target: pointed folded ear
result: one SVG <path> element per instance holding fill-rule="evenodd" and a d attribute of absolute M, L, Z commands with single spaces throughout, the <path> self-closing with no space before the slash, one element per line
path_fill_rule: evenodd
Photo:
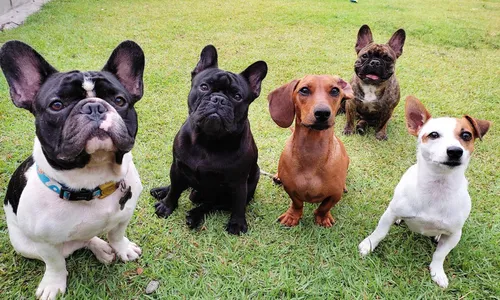
<path fill-rule="evenodd" d="M 241 74 L 248 82 L 252 92 L 255 99 L 260 95 L 261 88 L 261 84 L 262 80 L 266 77 L 268 69 L 267 64 L 263 61 L 257 61 L 245 69 Z"/>
<path fill-rule="evenodd" d="M 468 115 L 465 115 L 464 118 L 473 126 L 474 130 L 474 139 L 478 138 L 482 141 L 482 138 L 488 131 L 491 125 L 491 121 L 476 119 Z"/>
<path fill-rule="evenodd" d="M 343 93 L 344 93 L 343 98 L 344 99 L 350 99 L 354 98 L 354 95 L 353 90 L 350 84 L 342 79 L 343 78 L 339 78 L 338 81 L 338 83 L 342 89 Z"/>
<path fill-rule="evenodd" d="M 401 55 L 403 51 L 403 47 L 405 42 L 406 35 L 404 30 L 402 29 L 398 29 L 392 36 L 388 42 L 388 44 L 395 52 L 398 59 Z"/>
<path fill-rule="evenodd" d="M 409 133 L 415 136 L 418 136 L 419 131 L 427 121 L 431 118 L 430 114 L 424 106 L 415 96 L 409 96 L 406 98 L 405 109 L 406 124 Z"/>
<path fill-rule="evenodd" d="M 358 32 L 357 41 L 355 47 L 356 53 L 359 53 L 361 49 L 362 49 L 366 46 L 371 43 L 373 43 L 373 39 L 371 30 L 368 25 L 365 24 L 360 28 Z"/>
<path fill-rule="evenodd" d="M 298 84 L 299 80 L 294 80 L 280 87 L 271 92 L 268 96 L 269 106 L 269 110 L 272 118 L 275 123 L 279 126 L 283 128 L 289 127 L 292 123 L 295 115 L 295 111 L 293 99 L 293 92 Z"/>
<path fill-rule="evenodd" d="M 139 45 L 132 41 L 124 41 L 115 48 L 102 71 L 106 71 L 111 73 L 116 76 L 119 81 L 132 96 L 133 103 L 141 99 L 143 95 L 143 75 L 145 63 L 145 59 L 144 54 Z"/>
<path fill-rule="evenodd" d="M 217 68 L 218 66 L 218 57 L 216 48 L 212 45 L 208 45 L 203 48 L 203 49 L 200 55 L 200 59 L 195 68 L 191 73 L 193 79 L 196 75 L 204 70 L 211 68 Z"/>
<path fill-rule="evenodd" d="M 0 64 L 10 89 L 10 93 L 12 101 L 17 107 L 24 108 L 33 113 L 33 103 L 40 88 L 49 76 L 57 72 L 43 57 L 27 44 L 19 41 L 9 41 L 3 45 L 0 51 Z"/>

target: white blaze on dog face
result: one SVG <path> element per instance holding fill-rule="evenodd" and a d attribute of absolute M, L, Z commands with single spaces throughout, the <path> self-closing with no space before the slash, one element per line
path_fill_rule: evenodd
<path fill-rule="evenodd" d="M 469 144 L 466 148 L 457 135 L 457 128 L 462 127 L 458 119 L 446 117 L 433 119 L 432 117 L 428 122 L 426 122 L 420 131 L 418 139 L 419 143 L 419 150 L 425 160 L 435 164 L 441 164 L 448 161 L 449 159 L 447 151 L 451 147 L 458 147 L 462 149 L 463 153 L 460 159 L 460 164 L 467 165 L 473 148 L 471 148 Z"/>
<path fill-rule="evenodd" d="M 88 98 L 95 97 L 96 95 L 94 90 L 95 86 L 95 85 L 94 81 L 89 77 L 90 76 L 84 75 L 84 80 L 82 86 L 82 87 L 86 92 L 86 94 Z"/>

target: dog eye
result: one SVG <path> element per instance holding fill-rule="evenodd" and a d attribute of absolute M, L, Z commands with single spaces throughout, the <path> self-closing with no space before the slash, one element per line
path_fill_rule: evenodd
<path fill-rule="evenodd" d="M 338 88 L 334 87 L 330 92 L 330 95 L 334 97 L 337 97 L 338 96 L 340 92 Z"/>
<path fill-rule="evenodd" d="M 467 131 L 463 132 L 460 135 L 461 138 L 465 141 L 470 141 L 472 138 L 472 134 L 469 132 L 465 132 Z"/>
<path fill-rule="evenodd" d="M 238 93 L 237 92 L 234 96 L 234 99 L 238 101 L 240 101 L 242 98 L 242 96 Z"/>
<path fill-rule="evenodd" d="M 125 105 L 126 103 L 125 99 L 122 97 L 116 97 L 114 100 L 114 102 L 116 105 L 121 107 Z"/>
<path fill-rule="evenodd" d="M 52 102 L 51 101 L 50 108 L 54 111 L 59 111 L 63 109 L 64 107 L 63 103 L 61 101 L 57 100 L 56 100 Z"/>
<path fill-rule="evenodd" d="M 367 55 L 366 53 L 362 55 L 361 58 L 365 59 L 368 58 L 368 53 Z"/>
<path fill-rule="evenodd" d="M 440 137 L 439 133 L 435 132 L 432 132 L 427 136 L 432 139 L 436 139 Z"/>
<path fill-rule="evenodd" d="M 310 91 L 309 88 L 305 87 L 304 87 L 300 89 L 299 92 L 301 95 L 306 96 L 310 95 Z"/>
<path fill-rule="evenodd" d="M 385 54 L 382 58 L 384 59 L 382 60 L 389 61 L 387 62 L 391 61 L 391 60 L 390 56 L 386 55 Z"/>
<path fill-rule="evenodd" d="M 208 91 L 209 89 L 208 85 L 206 84 L 201 84 L 200 86 L 200 90 L 204 92 Z"/>

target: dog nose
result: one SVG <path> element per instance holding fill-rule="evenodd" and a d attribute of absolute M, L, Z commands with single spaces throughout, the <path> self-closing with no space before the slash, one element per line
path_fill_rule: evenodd
<path fill-rule="evenodd" d="M 327 121 L 331 114 L 331 111 L 328 109 L 318 109 L 314 111 L 314 115 L 317 121 L 322 122 Z"/>
<path fill-rule="evenodd" d="M 107 112 L 107 108 L 101 103 L 91 102 L 84 104 L 81 109 L 82 114 L 85 114 L 90 116 L 91 118 L 96 119 L 100 119 L 102 114 L 106 113 Z"/>
<path fill-rule="evenodd" d="M 450 159 L 458 160 L 463 154 L 463 149 L 459 147 L 455 146 L 453 146 L 448 148 L 447 149 L 447 154 Z"/>
<path fill-rule="evenodd" d="M 379 67 L 381 63 L 379 62 L 381 61 L 377 60 L 373 59 L 375 60 L 370 61 L 369 65 L 372 67 Z"/>
<path fill-rule="evenodd" d="M 219 104 L 223 105 L 227 105 L 227 99 L 224 97 L 216 95 L 212 96 L 209 100 L 215 104 L 219 103 Z"/>

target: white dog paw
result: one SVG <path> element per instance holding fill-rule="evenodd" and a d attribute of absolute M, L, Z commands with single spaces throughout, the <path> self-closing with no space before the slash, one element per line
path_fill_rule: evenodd
<path fill-rule="evenodd" d="M 115 254 L 112 247 L 105 241 L 97 237 L 93 237 L 89 242 L 88 247 L 94 254 L 98 260 L 102 263 L 106 264 L 110 264 L 115 258 Z"/>
<path fill-rule="evenodd" d="M 442 288 L 447 288 L 449 283 L 448 280 L 448 279 L 442 267 L 432 267 L 432 264 L 430 267 L 430 272 L 432 280 L 438 285 Z"/>
<path fill-rule="evenodd" d="M 125 237 L 120 242 L 116 243 L 112 243 L 110 244 L 116 253 L 117 256 L 124 262 L 136 260 L 140 255 L 142 252 L 140 248 L 135 243 L 131 242 Z"/>
<path fill-rule="evenodd" d="M 66 287 L 66 279 L 67 275 L 65 271 L 61 274 L 45 274 L 37 289 L 36 294 L 37 299 L 45 300 L 49 300 L 56 299 L 57 294 L 60 293 L 64 294 Z"/>
<path fill-rule="evenodd" d="M 360 253 L 363 257 L 370 253 L 373 249 L 372 250 L 372 245 L 370 240 L 371 239 L 367 238 L 361 242 L 358 247 Z"/>

